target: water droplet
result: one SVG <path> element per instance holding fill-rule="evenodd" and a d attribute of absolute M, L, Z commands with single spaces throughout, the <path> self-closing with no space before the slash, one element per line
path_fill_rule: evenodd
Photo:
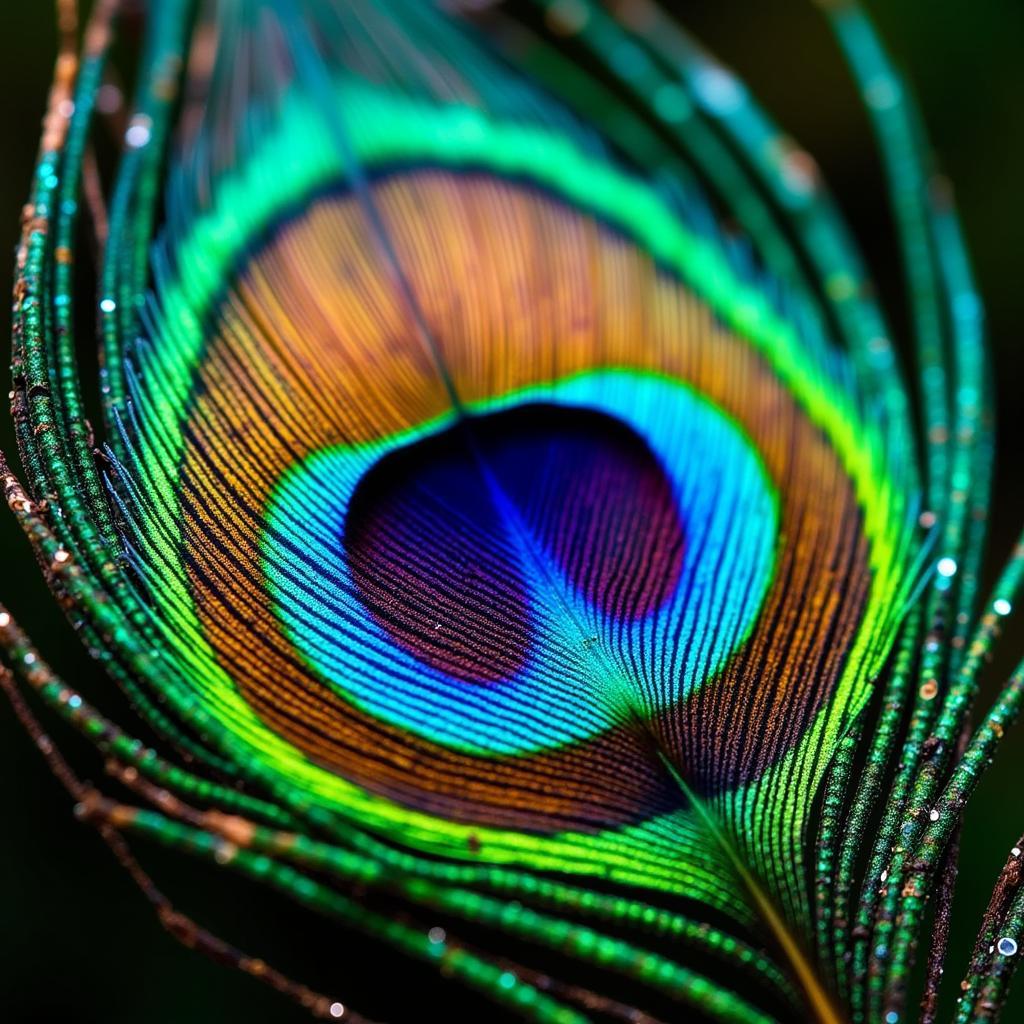
<path fill-rule="evenodd" d="M 1016 954 L 1018 949 L 1018 944 L 1012 937 L 1004 936 L 998 940 L 997 947 L 999 954 L 1005 956 L 1012 956 Z"/>
<path fill-rule="evenodd" d="M 233 843 L 225 841 L 218 844 L 214 852 L 214 858 L 217 863 L 221 865 L 226 865 L 231 863 L 235 857 L 238 851 L 237 846 Z"/>
<path fill-rule="evenodd" d="M 446 929 L 436 926 L 430 929 L 428 933 L 428 939 L 431 943 L 436 945 L 444 942 L 446 938 Z"/>
<path fill-rule="evenodd" d="M 125 134 L 125 141 L 128 146 L 135 149 L 143 147 L 150 141 L 152 122 L 148 116 L 140 114 L 135 116 Z"/>
<path fill-rule="evenodd" d="M 929 815 L 929 821 L 935 822 L 939 820 L 940 815 L 938 810 L 933 809 Z"/>
<path fill-rule="evenodd" d="M 1011 613 L 1012 607 L 1010 602 L 1003 598 L 998 598 L 993 603 L 993 611 L 1000 616 L 1005 616 Z"/>
<path fill-rule="evenodd" d="M 104 298 L 99 305 L 100 310 L 105 313 L 112 313 L 116 308 L 116 302 L 110 298 Z"/>
<path fill-rule="evenodd" d="M 743 90 L 733 75 L 723 69 L 711 66 L 701 70 L 695 77 L 694 86 L 698 95 L 705 105 L 714 112 L 722 115 L 732 113 L 742 105 L 744 98 Z"/>
<path fill-rule="evenodd" d="M 333 1002 L 329 1008 L 330 1017 L 337 1019 L 341 1018 L 345 1012 L 345 1008 L 343 1004 L 339 1002 Z"/>
<path fill-rule="evenodd" d="M 955 560 L 948 556 L 939 559 L 936 567 L 939 575 L 947 579 L 953 577 L 957 571 L 957 564 Z"/>

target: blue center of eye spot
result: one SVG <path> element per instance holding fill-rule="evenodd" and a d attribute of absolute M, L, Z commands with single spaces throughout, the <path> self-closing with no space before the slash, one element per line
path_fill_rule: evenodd
<path fill-rule="evenodd" d="M 523 754 L 586 740 L 623 719 L 625 705 L 652 713 L 681 700 L 713 675 L 751 630 L 771 578 L 777 529 L 777 498 L 752 443 L 726 415 L 678 381 L 622 370 L 598 370 L 472 405 L 463 419 L 449 415 L 371 445 L 339 446 L 315 452 L 284 474 L 271 496 L 261 548 L 271 599 L 287 636 L 321 681 L 368 713 L 455 749 L 493 755 Z"/>

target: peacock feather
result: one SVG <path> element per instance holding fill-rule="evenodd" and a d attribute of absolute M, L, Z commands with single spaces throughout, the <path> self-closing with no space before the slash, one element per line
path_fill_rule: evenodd
<path fill-rule="evenodd" d="M 341 991 L 320 995 L 185 918 L 134 860 L 152 842 L 216 863 L 338 922 L 343 935 L 363 934 L 396 962 L 419 959 L 527 1021 L 935 1021 L 962 810 L 1021 701 L 1024 667 L 973 717 L 981 666 L 1019 590 L 1024 548 L 1018 548 L 988 596 L 978 589 L 994 440 L 982 312 L 948 192 L 937 185 L 907 90 L 856 4 L 822 4 L 860 88 L 882 150 L 904 259 L 916 361 L 910 386 L 860 256 L 812 161 L 769 120 L 743 85 L 649 0 L 444 4 L 407 0 L 152 0 L 117 171 L 108 187 L 94 157 L 94 129 L 121 5 L 97 0 L 79 42 L 71 1 L 60 4 L 64 36 L 16 263 L 12 402 L 24 484 L 2 463 L 5 491 L 62 609 L 130 702 L 134 722 L 120 724 L 55 673 L 6 611 L 0 613 L 0 677 L 18 715 L 77 804 L 144 889 L 171 933 L 289 994 L 318 1017 L 365 1020 Z M 961 986 L 956 1021 L 993 1020 L 1005 998 L 1024 921 L 1018 845 L 998 881 Z M 85 784 L 37 720 L 41 709 L 65 720 L 105 757 L 109 782 Z M 76 312 L 94 308 L 101 339 L 102 430 L 89 424 Z M 95 296 L 81 287 L 82 221 L 99 241 Z"/>

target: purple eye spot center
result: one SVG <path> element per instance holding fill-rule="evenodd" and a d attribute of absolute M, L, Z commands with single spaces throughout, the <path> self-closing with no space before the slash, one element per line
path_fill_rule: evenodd
<path fill-rule="evenodd" d="M 595 411 L 542 403 L 478 416 L 386 455 L 365 474 L 353 495 L 344 526 L 344 545 L 352 577 L 364 606 L 393 641 L 425 663 L 461 680 L 492 684 L 514 676 L 543 638 L 534 635 L 530 578 L 554 577 L 574 601 L 581 596 L 605 619 L 629 621 L 654 613 L 671 595 L 679 579 L 684 553 L 683 528 L 672 488 L 657 458 L 638 434 L 616 418 Z"/>

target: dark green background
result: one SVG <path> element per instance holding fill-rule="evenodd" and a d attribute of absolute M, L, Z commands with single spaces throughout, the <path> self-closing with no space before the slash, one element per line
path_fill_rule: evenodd
<path fill-rule="evenodd" d="M 171 942 L 94 834 L 73 822 L 68 801 L 0 701 L 0 1019 L 21 1024 L 69 1019 L 81 1024 L 302 1021 L 305 1015 L 254 982 L 217 967 Z M 1024 5 L 1018 0 L 887 0 L 870 4 L 885 38 L 908 72 L 941 163 L 956 185 L 965 230 L 988 309 L 999 406 L 1000 446 L 989 573 L 1008 550 L 1024 515 L 1019 416 L 1024 316 L 1021 245 L 1024 228 Z M 703 0 L 676 5 L 685 21 L 747 80 L 769 110 L 816 155 L 868 256 L 897 327 L 906 335 L 898 265 L 873 142 L 835 46 L 810 4 L 788 0 Z M 433 1020 L 443 1016 L 448 993 L 430 974 L 413 966 L 397 978 L 376 978 L 376 949 L 324 928 L 271 897 L 258 915 L 246 891 L 217 874 L 156 854 L 146 860 L 180 905 L 301 976 L 307 970 L 319 985 L 358 1006 L 380 980 L 386 983 L 382 1007 L 392 1016 Z M 0 94 L 6 101 L 6 123 L 0 155 L 0 266 L 7 291 L 20 209 L 27 192 L 54 49 L 51 5 L 43 0 L 0 0 Z M 967 816 L 946 997 L 949 1001 L 993 879 L 1024 823 L 1019 781 L 1024 775 L 1024 734 L 1019 731 L 983 785 Z M 7 514 L 0 514 L 0 596 L 71 680 L 92 693 L 108 693 L 104 680 L 80 658 L 76 638 L 54 612 L 25 544 Z M 1011 621 L 992 672 L 993 683 L 1022 651 L 1020 627 Z M 1023 984 L 1008 1009 L 1008 1021 L 1024 1018 Z M 0 426 L 0 447 L 14 452 L 6 414 Z"/>

